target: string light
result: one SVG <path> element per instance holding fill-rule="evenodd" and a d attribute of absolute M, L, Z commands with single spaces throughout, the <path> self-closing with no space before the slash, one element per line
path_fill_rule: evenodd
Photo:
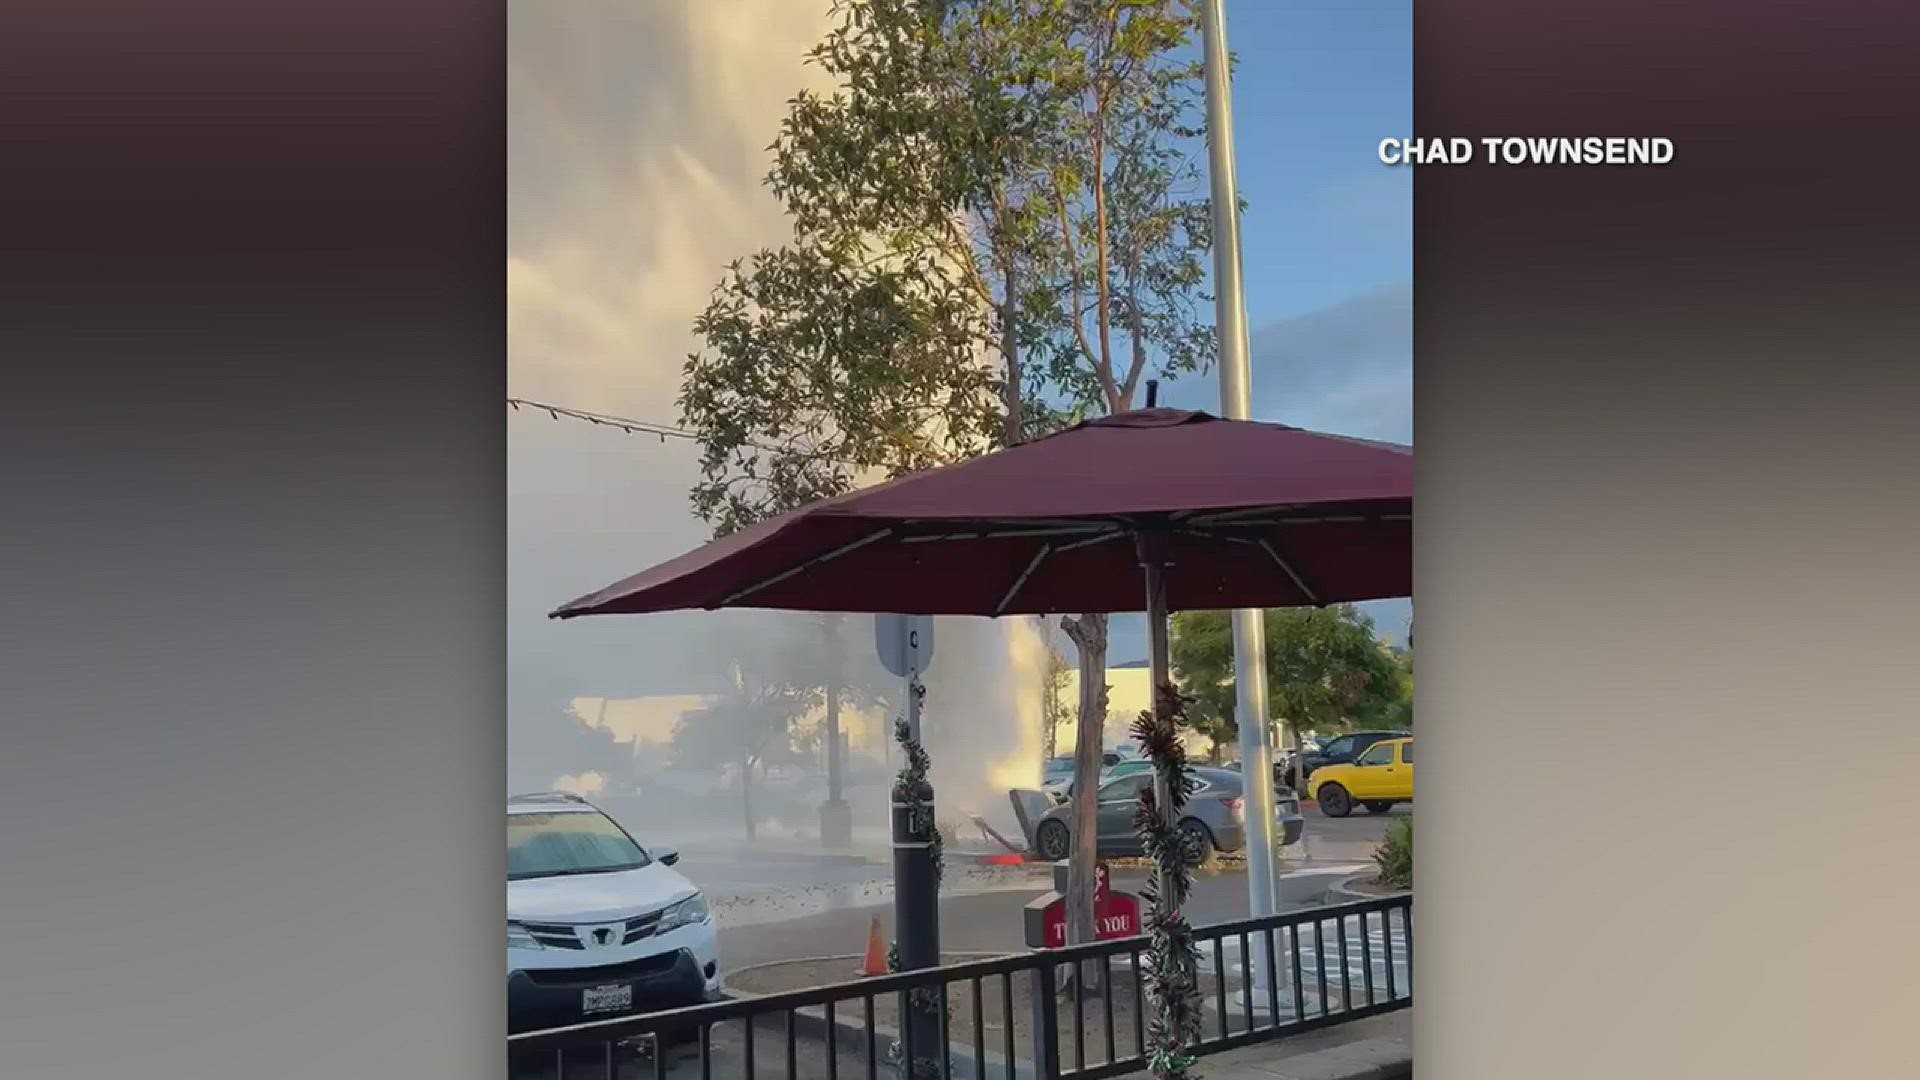
<path fill-rule="evenodd" d="M 703 440 L 697 432 L 675 426 L 610 414 L 594 412 L 555 404 L 510 396 L 506 400 L 512 410 L 542 412 L 554 420 L 567 419 L 620 430 L 628 434 L 647 434 L 656 436 L 663 446 L 670 438 L 699 443 Z M 796 452 L 794 447 L 782 447 L 748 440 L 742 445 L 776 455 Z M 824 459 L 858 469 L 867 467 L 835 455 L 825 455 Z"/>
<path fill-rule="evenodd" d="M 610 427 L 631 434 L 648 434 L 656 436 L 663 445 L 671 438 L 702 444 L 700 433 L 666 424 L 580 409 L 534 400 L 509 396 L 506 401 L 512 410 L 542 412 L 557 421 L 563 418 L 603 427 Z M 740 445 L 778 456 L 797 453 L 805 453 L 816 460 L 825 460 L 856 470 L 868 470 L 880 467 L 869 463 L 862 463 L 840 455 L 805 451 L 793 446 L 780 446 L 748 440 Z"/>
<path fill-rule="evenodd" d="M 699 442 L 699 436 L 695 432 L 669 425 L 614 415 L 594 412 L 522 398 L 508 397 L 507 402 L 514 411 L 529 410 L 546 413 L 553 421 L 565 418 L 604 427 L 611 427 L 632 434 L 654 434 L 663 445 L 670 438 Z"/>

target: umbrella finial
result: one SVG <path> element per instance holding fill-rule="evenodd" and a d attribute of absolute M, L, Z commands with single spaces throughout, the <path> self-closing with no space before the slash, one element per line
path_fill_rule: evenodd
<path fill-rule="evenodd" d="M 1146 407 L 1150 409 L 1157 407 L 1158 379 L 1150 379 L 1146 381 Z"/>

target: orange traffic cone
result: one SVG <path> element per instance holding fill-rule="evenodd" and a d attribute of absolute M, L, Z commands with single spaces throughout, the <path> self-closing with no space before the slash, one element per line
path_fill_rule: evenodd
<path fill-rule="evenodd" d="M 872 977 L 888 974 L 887 949 L 882 937 L 880 919 L 876 916 L 872 919 L 865 957 L 859 972 L 862 977 Z"/>

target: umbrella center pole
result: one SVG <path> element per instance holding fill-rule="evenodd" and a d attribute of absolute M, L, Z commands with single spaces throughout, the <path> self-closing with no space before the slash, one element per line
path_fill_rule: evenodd
<path fill-rule="evenodd" d="M 1147 637 L 1151 690 L 1151 707 L 1156 721 L 1165 721 L 1167 704 L 1163 689 L 1171 686 L 1166 579 L 1168 535 L 1160 530 L 1136 534 L 1136 550 L 1143 572 L 1146 595 Z M 1153 785 L 1155 804 L 1169 830 L 1175 826 L 1172 799 L 1163 770 L 1155 768 Z M 1161 896 L 1172 896 L 1170 882 L 1158 881 Z"/>

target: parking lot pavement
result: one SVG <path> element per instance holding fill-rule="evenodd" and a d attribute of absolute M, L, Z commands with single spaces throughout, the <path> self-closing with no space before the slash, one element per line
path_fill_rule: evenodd
<path fill-rule="evenodd" d="M 716 915 L 723 973 L 759 963 L 863 952 L 875 916 L 890 941 L 893 926 L 891 866 L 880 863 L 767 860 L 690 843 L 682 847 L 681 871 L 708 894 Z M 1024 949 L 1021 908 L 1051 885 L 1045 867 L 968 867 L 950 866 L 940 902 L 942 946 L 948 950 L 999 953 Z M 1392 819 L 1412 813 L 1403 805 L 1387 816 L 1361 812 L 1345 819 L 1332 819 L 1308 809 L 1305 839 L 1285 849 L 1279 903 L 1288 908 L 1319 903 L 1330 879 L 1340 867 L 1365 868 Z M 1202 873 L 1187 907 L 1191 920 L 1202 925 L 1245 917 L 1249 913 L 1243 867 Z M 1147 870 L 1120 865 L 1114 871 L 1114 887 L 1136 892 L 1147 882 Z"/>
<path fill-rule="evenodd" d="M 1393 807 L 1387 814 L 1376 814 L 1360 809 L 1347 818 L 1329 818 L 1314 807 L 1303 808 L 1307 826 L 1302 842 L 1287 849 L 1290 864 L 1302 868 L 1332 864 L 1370 864 L 1373 851 L 1384 838 L 1392 820 L 1413 816 L 1413 807 L 1407 803 Z"/>
<path fill-rule="evenodd" d="M 837 1047 L 836 1070 L 829 1071 L 826 1041 L 803 1032 L 794 1033 L 794 1072 L 787 1072 L 787 1034 L 781 1018 L 764 1015 L 754 1025 L 752 1068 L 749 1074 L 746 1029 L 743 1020 L 715 1025 L 708 1040 L 705 1075 L 741 1080 L 826 1080 L 831 1077 L 866 1077 L 867 1059 L 862 1040 L 841 1038 Z M 701 1044 L 695 1038 L 670 1044 L 666 1050 L 664 1071 L 657 1073 L 650 1046 L 617 1047 L 614 1052 L 615 1080 L 652 1080 L 661 1074 L 672 1080 L 699 1080 L 703 1076 Z M 509 1059 L 509 1080 L 598 1080 L 607 1076 L 607 1050 L 588 1048 L 566 1054 L 564 1077 L 559 1074 L 553 1054 Z M 891 1080 L 897 1073 L 885 1060 L 884 1045 L 874 1075 L 882 1080 Z"/>
<path fill-rule="evenodd" d="M 719 945 L 723 973 L 748 966 L 784 960 L 858 954 L 864 949 L 873 919 L 880 919 L 883 938 L 892 940 L 893 914 L 889 892 L 886 901 L 814 911 L 793 919 L 730 921 L 725 913 L 720 914 Z M 1051 888 L 1049 880 L 1029 880 L 1025 887 L 965 894 L 947 893 L 939 901 L 941 946 L 948 951 L 998 954 L 1025 949 L 1022 909 L 1029 901 Z M 1205 873 L 1198 877 L 1186 909 L 1190 919 L 1198 926 L 1243 918 L 1249 913 L 1244 869 Z M 1295 869 L 1281 876 L 1279 903 L 1283 909 L 1322 904 L 1326 888 L 1341 876 L 1330 863 L 1320 863 L 1310 870 Z M 1136 893 L 1145 885 L 1149 873 L 1143 868 L 1116 868 L 1111 879 L 1115 888 Z M 1369 865 L 1364 860 L 1347 865 L 1355 871 Z"/>
<path fill-rule="evenodd" d="M 1323 984 L 1327 990 L 1329 1007 L 1337 1009 L 1349 1003 L 1356 1006 L 1408 996 L 1411 992 L 1411 964 L 1405 915 L 1398 913 L 1378 913 L 1364 918 L 1324 919 L 1300 928 L 1296 976 L 1294 950 L 1284 933 L 1275 934 L 1273 957 L 1284 986 L 1298 985 L 1311 995 Z M 1238 939 L 1221 940 L 1217 957 L 1210 949 L 1201 951 L 1199 968 L 1205 975 L 1218 971 L 1232 977 L 1247 974 L 1247 962 Z M 1250 935 L 1246 946 L 1257 959 L 1265 950 L 1266 943 L 1259 935 Z"/>

